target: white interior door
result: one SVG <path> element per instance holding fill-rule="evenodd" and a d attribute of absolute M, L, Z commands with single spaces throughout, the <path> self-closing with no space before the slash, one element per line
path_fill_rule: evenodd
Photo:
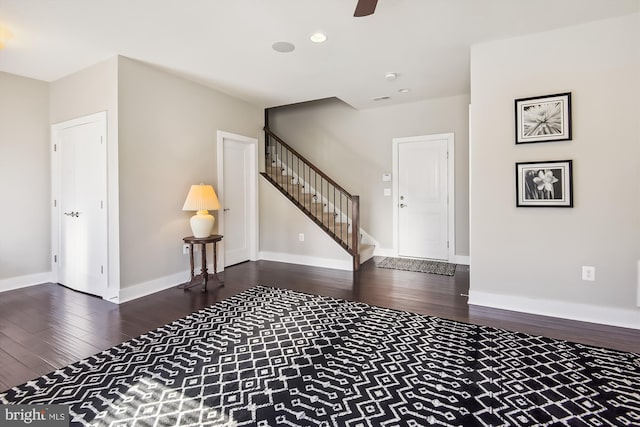
<path fill-rule="evenodd" d="M 256 185 L 257 175 L 256 160 L 257 140 L 227 133 L 221 133 L 222 137 L 218 139 L 222 146 L 222 176 L 222 201 L 223 217 L 221 222 L 224 232 L 223 246 L 224 256 L 223 266 L 229 266 L 257 258 L 256 250 L 257 228 Z"/>
<path fill-rule="evenodd" d="M 73 289 L 100 296 L 105 296 L 107 284 L 107 261 L 108 253 L 106 191 L 106 118 L 100 119 L 58 129 L 55 153 L 57 164 L 57 187 L 56 196 L 58 233 L 57 270 L 58 282 Z"/>
<path fill-rule="evenodd" d="M 399 142 L 396 146 L 397 170 L 397 251 L 399 256 L 404 257 L 449 260 L 449 219 L 448 148 L 449 142 L 446 136 L 439 138 L 424 137 L 424 139 L 416 138 Z"/>

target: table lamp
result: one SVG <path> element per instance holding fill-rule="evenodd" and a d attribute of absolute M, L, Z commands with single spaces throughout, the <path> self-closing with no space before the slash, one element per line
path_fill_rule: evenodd
<path fill-rule="evenodd" d="M 187 211 L 198 211 L 195 215 L 191 217 L 190 221 L 193 237 L 200 238 L 210 237 L 213 229 L 215 218 L 207 211 L 220 209 L 220 204 L 212 185 L 198 184 L 200 185 L 192 185 L 187 196 L 184 204 L 182 210 Z"/>

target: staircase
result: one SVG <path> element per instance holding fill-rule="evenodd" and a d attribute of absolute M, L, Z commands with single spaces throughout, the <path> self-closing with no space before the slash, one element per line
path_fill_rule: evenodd
<path fill-rule="evenodd" d="M 261 174 L 303 212 L 353 257 L 353 270 L 357 271 L 361 263 L 371 258 L 373 254 L 374 246 L 360 242 L 362 237 L 359 224 L 359 196 L 350 194 L 318 168 L 298 153 L 270 130 L 265 128 L 266 155 L 265 162 L 265 172 Z"/>

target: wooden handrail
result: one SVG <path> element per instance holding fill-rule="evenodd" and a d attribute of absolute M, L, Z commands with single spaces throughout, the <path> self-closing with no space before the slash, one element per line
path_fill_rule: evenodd
<path fill-rule="evenodd" d="M 338 190 L 343 193 L 349 198 L 353 198 L 353 196 L 333 180 L 321 170 L 311 162 L 301 155 L 280 138 L 272 132 L 271 132 L 269 128 L 265 127 L 264 130 L 267 135 L 275 139 L 282 145 L 287 148 L 290 152 L 296 156 L 305 163 L 319 175 L 332 185 Z"/>

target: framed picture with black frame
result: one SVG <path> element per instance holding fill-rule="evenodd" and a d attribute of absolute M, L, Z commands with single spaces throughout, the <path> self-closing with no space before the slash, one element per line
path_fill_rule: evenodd
<path fill-rule="evenodd" d="M 571 140 L 571 92 L 565 93 L 518 99 L 515 100 L 515 118 L 516 144 L 520 144 Z"/>
<path fill-rule="evenodd" d="M 551 161 L 521 162 L 515 164 L 516 174 L 516 207 L 573 207 L 572 160 L 553 160 Z"/>

